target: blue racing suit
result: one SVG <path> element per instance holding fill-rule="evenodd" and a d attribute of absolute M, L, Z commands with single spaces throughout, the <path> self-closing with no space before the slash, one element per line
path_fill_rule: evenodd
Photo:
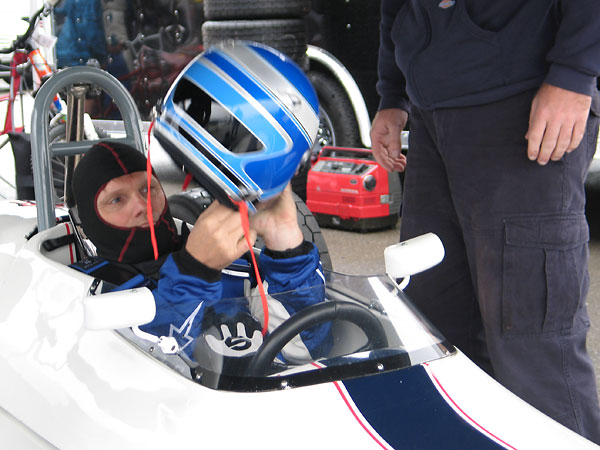
<path fill-rule="evenodd" d="M 241 315 L 254 317 L 262 321 L 263 317 L 261 304 L 253 269 L 245 259 L 238 260 L 222 271 L 210 269 L 194 259 L 184 248 L 167 256 L 160 267 L 158 278 L 141 273 L 134 275 L 113 290 L 121 290 L 144 286 L 151 289 L 156 301 L 156 315 L 153 321 L 140 327 L 141 330 L 156 336 L 174 337 L 182 350 L 191 355 L 195 339 L 209 326 L 237 320 Z M 319 254 L 314 244 L 306 241 L 297 248 L 282 253 L 263 249 L 258 260 L 269 307 L 269 331 L 273 330 L 287 318 L 305 307 L 321 302 L 325 298 L 324 279 Z M 282 357 L 290 360 L 317 358 L 331 347 L 330 323 L 325 323 L 304 331 L 289 344 L 283 352 Z M 95 276 L 92 270 L 84 270 L 76 265 L 78 269 Z M 210 323 L 215 319 L 219 323 Z"/>
<path fill-rule="evenodd" d="M 172 336 L 178 339 L 180 348 L 185 349 L 190 341 L 196 338 L 202 331 L 203 319 L 207 310 L 211 307 L 217 317 L 233 318 L 240 314 L 260 311 L 260 308 L 252 308 L 252 303 L 247 300 L 249 289 L 257 285 L 250 264 L 243 260 L 239 260 L 223 272 L 215 274 L 207 279 L 182 272 L 180 266 L 185 259 L 170 254 L 160 269 L 160 277 L 156 286 L 152 291 L 157 303 L 157 313 L 154 320 L 140 328 L 144 331 L 159 336 Z M 274 258 L 264 249 L 259 256 L 259 263 L 271 306 L 280 303 L 284 309 L 278 314 L 281 308 L 270 307 L 270 331 L 288 317 L 305 307 L 324 300 L 324 280 L 319 255 L 314 245 L 309 244 L 310 249 L 308 253 L 286 258 Z M 320 353 L 321 345 L 328 335 L 330 325 L 326 324 L 304 331 L 301 335 L 304 345 L 314 358 Z M 257 299 L 256 295 L 250 297 Z"/>

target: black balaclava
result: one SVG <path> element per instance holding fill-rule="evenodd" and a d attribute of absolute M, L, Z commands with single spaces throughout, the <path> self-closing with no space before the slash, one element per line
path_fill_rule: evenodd
<path fill-rule="evenodd" d="M 82 157 L 73 174 L 72 186 L 83 230 L 96 247 L 98 255 L 108 260 L 128 264 L 135 264 L 154 259 L 150 228 L 135 227 L 125 228 L 114 226 L 103 220 L 98 213 L 96 202 L 98 195 L 108 182 L 114 178 L 140 171 L 146 171 L 147 158 L 139 151 L 127 145 L 108 141 L 97 143 Z M 163 256 L 177 249 L 179 242 L 177 231 L 166 201 L 165 207 L 155 225 L 155 232 L 159 256 Z"/>

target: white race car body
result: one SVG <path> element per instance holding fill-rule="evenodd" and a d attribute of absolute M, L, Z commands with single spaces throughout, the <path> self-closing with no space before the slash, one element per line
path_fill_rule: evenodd
<path fill-rule="evenodd" d="M 222 389 L 219 383 L 205 382 L 199 369 L 191 370 L 176 355 L 164 356 L 155 344 L 140 342 L 130 330 L 90 330 L 85 306 L 95 279 L 68 267 L 74 254 L 71 244 L 47 251 L 42 243 L 71 233 L 68 221 L 36 233 L 36 207 L 18 202 L 0 203 L 0 389 L 0 447 L 13 450 L 55 448 L 80 450 L 91 449 L 240 448 L 441 449 L 590 449 L 598 447 L 533 409 L 491 379 L 460 353 L 439 340 L 407 306 L 382 291 L 380 299 L 386 315 L 401 338 L 392 358 L 372 350 L 341 357 L 342 364 L 325 360 L 263 377 L 255 388 Z M 376 277 L 354 277 L 352 283 L 361 281 L 378 290 L 387 285 Z M 404 344 L 406 367 L 396 368 Z M 337 363 L 337 370 L 322 378 L 317 377 Z M 430 340 L 430 347 L 424 352 L 422 342 Z"/>

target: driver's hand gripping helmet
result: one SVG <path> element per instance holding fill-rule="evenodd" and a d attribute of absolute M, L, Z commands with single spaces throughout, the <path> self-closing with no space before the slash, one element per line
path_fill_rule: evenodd
<path fill-rule="evenodd" d="M 282 191 L 294 175 L 299 165 L 313 145 L 318 129 L 318 100 L 309 79 L 292 60 L 272 48 L 257 43 L 229 41 L 209 48 L 192 60 L 174 82 L 163 101 L 154 126 L 154 133 L 164 149 L 222 203 L 229 204 L 233 201 L 246 200 L 253 211 L 252 202 L 268 200 Z"/>

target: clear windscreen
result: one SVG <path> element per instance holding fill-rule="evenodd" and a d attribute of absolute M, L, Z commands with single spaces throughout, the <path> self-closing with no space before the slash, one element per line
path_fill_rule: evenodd
<path fill-rule="evenodd" d="M 326 285 L 269 296 L 269 331 L 264 338 L 259 327 L 264 323 L 261 297 L 256 293 L 244 298 L 221 300 L 230 304 L 238 304 L 252 313 L 224 324 L 220 314 L 213 314 L 215 323 L 210 323 L 211 317 L 205 318 L 202 334 L 174 355 L 165 355 L 156 346 L 137 340 L 137 344 L 154 357 L 198 382 L 211 388 L 238 391 L 257 391 L 296 387 L 372 374 L 409 367 L 444 357 L 455 351 L 444 338 L 416 309 L 408 298 L 391 280 L 384 276 L 350 276 L 326 271 Z M 303 298 L 318 299 L 315 305 L 305 308 L 290 316 L 285 309 L 285 303 Z"/>

